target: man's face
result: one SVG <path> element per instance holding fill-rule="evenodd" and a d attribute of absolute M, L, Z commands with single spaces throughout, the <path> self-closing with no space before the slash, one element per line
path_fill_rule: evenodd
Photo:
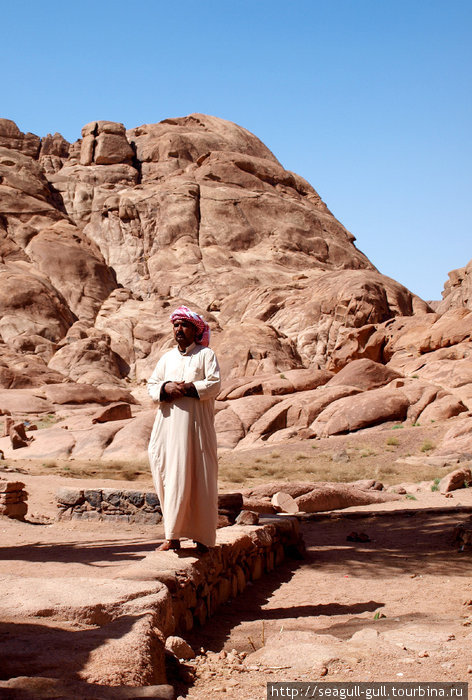
<path fill-rule="evenodd" d="M 191 345 L 194 341 L 195 343 L 196 330 L 195 326 L 187 320 L 178 319 L 173 322 L 174 337 L 178 344 L 181 349 L 184 349 Z"/>

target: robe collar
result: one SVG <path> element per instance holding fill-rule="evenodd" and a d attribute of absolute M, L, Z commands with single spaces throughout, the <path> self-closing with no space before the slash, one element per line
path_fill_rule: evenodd
<path fill-rule="evenodd" d="M 192 344 L 187 347 L 184 351 L 181 350 L 179 346 L 177 346 L 178 352 L 183 356 L 191 354 L 194 349 L 195 349 L 196 345 L 196 344 L 194 341 Z"/>

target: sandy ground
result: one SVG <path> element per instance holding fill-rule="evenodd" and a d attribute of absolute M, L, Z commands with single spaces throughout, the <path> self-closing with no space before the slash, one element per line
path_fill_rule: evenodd
<path fill-rule="evenodd" d="M 197 700 L 218 697 L 252 700 L 265 699 L 267 681 L 307 680 L 421 680 L 452 681 L 472 679 L 472 562 L 470 550 L 460 552 L 452 540 L 452 530 L 457 523 L 468 519 L 472 509 L 472 488 L 454 492 L 453 497 L 410 486 L 410 497 L 399 502 L 355 508 L 301 523 L 308 550 L 304 561 L 287 561 L 282 567 L 246 589 L 245 593 L 222 608 L 203 629 L 196 629 L 187 639 L 196 651 L 203 649 L 195 661 L 169 665 L 169 675 L 181 697 Z M 0 573 L 40 577 L 83 576 L 94 578 L 118 574 L 120 569 L 145 556 L 162 536 L 162 527 L 54 521 L 56 510 L 54 495 L 59 486 L 108 486 L 151 490 L 150 477 L 132 482 L 66 478 L 23 466 L 22 473 L 0 471 L 0 475 L 24 481 L 29 492 L 29 511 L 26 523 L 0 519 L 1 538 Z M 345 538 L 354 531 L 368 535 L 369 542 L 352 542 Z M 370 442 L 385 443 L 385 433 L 371 433 Z M 346 442 L 337 441 L 334 454 L 346 448 Z M 237 482 L 225 479 L 226 488 L 237 488 Z M 351 440 L 351 453 L 354 462 L 356 446 Z"/>
<path fill-rule="evenodd" d="M 178 688 L 184 697 L 201 700 L 209 696 L 259 700 L 266 697 L 266 682 L 271 681 L 400 681 L 464 681 L 471 679 L 472 665 L 472 561 L 470 552 L 459 553 L 450 536 L 454 525 L 468 517 L 464 515 L 413 511 L 409 516 L 392 513 L 353 519 L 347 516 L 304 523 L 303 531 L 307 546 L 307 556 L 303 562 L 289 562 L 231 603 L 224 606 L 204 629 L 194 632 L 189 639 L 194 647 L 210 650 L 190 664 L 196 672 L 195 682 L 186 690 L 184 684 Z M 369 543 L 350 543 L 346 538 L 353 530 L 368 534 Z M 338 643 L 335 651 L 323 651 L 323 641 L 330 642 L 333 636 Z M 349 641 L 356 632 L 358 638 L 355 643 Z M 312 634 L 323 636 L 311 639 Z"/>

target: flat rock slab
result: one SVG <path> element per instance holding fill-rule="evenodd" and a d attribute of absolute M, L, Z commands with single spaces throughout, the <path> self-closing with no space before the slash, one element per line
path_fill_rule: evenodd
<path fill-rule="evenodd" d="M 164 684 L 141 687 L 124 686 L 118 687 L 110 687 L 75 681 L 61 681 L 54 678 L 24 676 L 5 681 L 0 681 L 0 697 L 3 691 L 10 700 L 51 700 L 55 698 L 59 700 L 75 700 L 79 698 L 86 698 L 90 700 L 126 700 L 136 698 L 152 698 L 156 700 L 174 700 L 175 694 L 172 686 Z"/>
<path fill-rule="evenodd" d="M 169 602 L 167 588 L 158 582 L 151 583 L 134 581 L 122 581 L 114 579 L 64 578 L 43 578 L 21 577 L 2 575 L 0 579 L 0 616 L 4 618 L 13 614 L 24 617 L 53 617 L 57 619 L 98 625 L 105 624 L 123 615 L 135 615 L 158 609 L 164 613 Z"/>

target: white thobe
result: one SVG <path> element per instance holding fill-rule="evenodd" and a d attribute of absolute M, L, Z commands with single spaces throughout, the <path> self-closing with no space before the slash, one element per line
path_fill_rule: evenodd
<path fill-rule="evenodd" d="M 148 451 L 154 484 L 162 509 L 166 539 L 190 538 L 207 546 L 215 545 L 217 521 L 217 478 L 218 468 L 216 435 L 214 425 L 214 400 L 220 389 L 220 373 L 216 357 L 211 349 L 194 343 L 182 354 L 177 347 L 165 353 L 158 363 L 148 382 L 148 393 L 158 405 Z M 164 383 L 169 381 L 178 382 L 193 382 L 199 398 L 185 397 L 170 401 L 161 401 L 161 391 Z"/>

